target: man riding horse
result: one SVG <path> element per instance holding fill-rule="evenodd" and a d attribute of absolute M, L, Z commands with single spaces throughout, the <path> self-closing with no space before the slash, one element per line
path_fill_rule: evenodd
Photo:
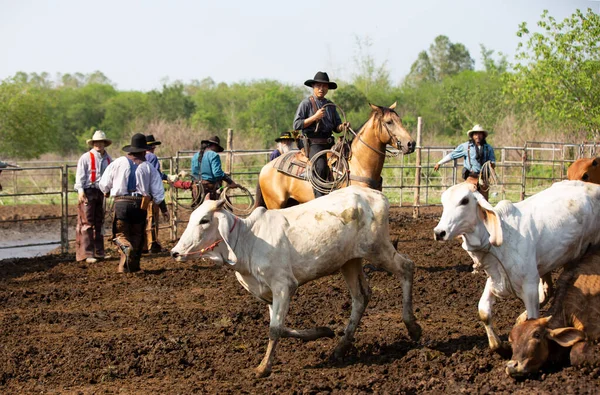
<path fill-rule="evenodd" d="M 294 120 L 293 126 L 294 130 L 302 130 L 304 143 L 304 149 L 308 158 L 311 159 L 321 151 L 330 149 L 333 145 L 333 138 L 332 134 L 334 131 L 341 132 L 346 128 L 351 127 L 348 122 L 342 123 L 333 103 L 325 97 L 329 89 L 336 89 L 338 84 L 330 81 L 327 73 L 319 71 L 314 78 L 305 81 L 305 85 L 313 88 L 313 94 L 302 101 L 298 107 Z M 321 179 L 327 180 L 329 175 L 329 170 L 325 155 L 321 155 L 314 163 L 315 171 Z M 323 196 L 323 193 L 313 188 L 315 198 Z M 306 140 L 308 140 L 308 146 L 306 146 Z"/>

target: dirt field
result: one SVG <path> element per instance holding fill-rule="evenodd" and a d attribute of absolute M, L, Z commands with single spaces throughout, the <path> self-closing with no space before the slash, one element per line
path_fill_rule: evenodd
<path fill-rule="evenodd" d="M 577 369 L 567 366 L 554 366 L 527 380 L 515 381 L 504 373 L 505 359 L 488 351 L 484 330 L 477 318 L 477 303 L 485 282 L 485 275 L 472 273 L 470 260 L 457 241 L 441 244 L 432 240 L 432 232 L 440 212 L 429 212 L 417 220 L 412 219 L 410 210 L 392 209 L 392 233 L 400 236 L 399 250 L 408 253 L 417 264 L 414 294 L 416 316 L 423 328 L 423 338 L 417 343 L 411 341 L 401 320 L 401 289 L 395 277 L 379 272 L 369 274 L 373 296 L 357 332 L 355 346 L 343 362 L 329 362 L 337 339 L 324 339 L 308 343 L 286 338 L 280 342 L 272 375 L 265 379 L 255 379 L 251 369 L 258 365 L 265 351 L 268 337 L 268 308 L 242 289 L 229 269 L 217 267 L 203 261 L 177 263 L 166 255 L 143 257 L 141 274 L 116 274 L 116 257 L 94 265 L 75 263 L 72 256 L 54 255 L 42 258 L 5 260 L 0 262 L 0 393 L 7 393 L 361 393 L 597 393 L 600 368 L 596 366 Z M 292 302 L 288 324 L 297 328 L 329 326 L 339 333 L 344 327 L 350 312 L 350 298 L 341 276 L 337 275 L 304 285 Z M 519 300 L 501 300 L 496 306 L 496 328 L 505 341 L 514 320 L 524 307 Z M 9 213 L 2 208 L 0 216 L 18 215 L 13 207 Z M 111 245 L 109 253 L 117 255 Z M 24 208 L 32 213 L 37 208 Z"/>

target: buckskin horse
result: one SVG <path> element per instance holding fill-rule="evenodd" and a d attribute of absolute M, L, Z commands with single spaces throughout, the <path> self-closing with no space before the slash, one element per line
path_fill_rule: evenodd
<path fill-rule="evenodd" d="M 368 120 L 358 132 L 351 145 L 351 152 L 349 162 L 350 184 L 366 186 L 375 189 L 381 190 L 381 175 L 386 154 L 385 147 L 389 144 L 406 154 L 414 152 L 415 142 L 402 124 L 401 117 L 395 112 L 396 102 L 388 108 L 370 104 L 372 111 Z M 314 199 L 313 186 L 307 181 L 305 176 L 301 178 L 294 177 L 279 171 L 273 164 L 280 163 L 277 159 L 265 165 L 260 172 L 256 196 L 256 207 L 261 206 L 271 209 L 277 209 L 287 207 L 288 201 L 292 199 L 299 203 L 303 203 Z"/>

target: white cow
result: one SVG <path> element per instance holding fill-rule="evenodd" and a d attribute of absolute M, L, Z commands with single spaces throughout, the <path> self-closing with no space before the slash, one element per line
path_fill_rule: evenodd
<path fill-rule="evenodd" d="M 502 200 L 494 209 L 471 184 L 463 183 L 451 187 L 442 194 L 443 214 L 434 231 L 435 239 L 444 241 L 461 236 L 463 240 L 462 246 L 473 259 L 475 268 L 480 265 L 489 276 L 478 306 L 479 316 L 486 329 L 490 348 L 497 351 L 501 346 L 501 341 L 492 328 L 492 307 L 497 298 L 515 295 L 525 303 L 527 318 L 539 318 L 539 303 L 544 303 L 549 296 L 539 276 L 549 279 L 551 271 L 581 257 L 589 246 L 600 243 L 600 185 L 575 181 L 557 182 L 549 188 L 517 204 Z"/>
<path fill-rule="evenodd" d="M 309 281 L 341 271 L 349 287 L 352 300 L 352 309 L 350 319 L 334 353 L 334 357 L 341 357 L 352 343 L 354 333 L 368 302 L 370 290 L 362 269 L 362 258 L 368 258 L 369 263 L 401 276 L 403 291 L 403 319 L 411 337 L 416 340 L 420 337 L 421 329 L 413 316 L 412 295 L 414 264 L 407 256 L 397 253 L 389 238 L 388 218 L 389 204 L 382 192 L 357 186 L 350 186 L 304 204 L 286 209 L 268 211 L 259 207 L 246 219 L 241 219 L 222 209 L 225 200 L 206 201 L 191 214 L 188 226 L 178 243 L 170 253 L 176 258 L 203 254 L 211 260 L 230 264 L 236 272 L 237 279 L 247 290 L 269 305 L 270 317 L 269 343 L 266 354 L 256 371 L 258 377 L 270 375 L 275 346 L 281 337 L 294 337 L 308 340 L 335 336 L 331 329 L 322 327 L 305 330 L 295 330 L 284 326 L 290 300 L 299 286 Z"/>

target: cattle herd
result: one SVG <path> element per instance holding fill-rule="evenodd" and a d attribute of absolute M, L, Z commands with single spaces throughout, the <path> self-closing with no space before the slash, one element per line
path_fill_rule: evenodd
<path fill-rule="evenodd" d="M 463 248 L 472 259 L 474 268 L 486 271 L 487 281 L 478 305 L 479 318 L 487 334 L 490 350 L 509 350 L 492 328 L 492 307 L 497 299 L 515 296 L 524 302 L 525 312 L 515 314 L 516 325 L 509 336 L 513 356 L 506 366 L 506 373 L 515 377 L 535 372 L 546 362 L 568 354 L 573 365 L 594 361 L 593 344 L 600 336 L 600 184 L 600 168 L 597 159 L 579 160 L 569 168 L 569 181 L 563 181 L 519 203 L 503 201 L 493 208 L 472 184 L 462 183 L 449 188 L 442 195 L 443 214 L 432 235 L 441 242 L 460 237 Z M 258 377 L 269 376 L 275 357 L 276 345 L 281 338 L 292 337 L 308 340 L 336 336 L 330 328 L 294 329 L 284 326 L 290 300 L 301 284 L 341 271 L 353 298 L 350 318 L 332 358 L 342 358 L 349 347 L 370 297 L 370 289 L 362 268 L 363 260 L 398 277 L 403 290 L 402 317 L 412 339 L 418 340 L 422 331 L 413 314 L 412 294 L 414 265 L 409 256 L 397 251 L 390 239 L 388 224 L 389 203 L 382 193 L 362 187 L 347 187 L 305 204 L 281 210 L 256 209 L 248 218 L 242 219 L 222 209 L 224 201 L 206 201 L 192 213 L 186 230 L 170 255 L 179 260 L 202 256 L 231 267 L 244 288 L 268 305 L 270 319 L 269 342 L 265 356 L 255 371 Z M 540 308 L 554 295 L 551 315 L 540 319 Z M 550 273 L 564 267 L 555 293 Z"/>

